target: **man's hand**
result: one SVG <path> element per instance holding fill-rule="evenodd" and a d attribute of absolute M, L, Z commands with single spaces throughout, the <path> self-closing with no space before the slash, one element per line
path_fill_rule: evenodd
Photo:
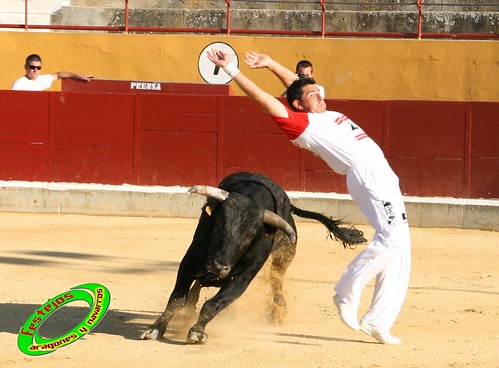
<path fill-rule="evenodd" d="M 74 79 L 86 82 L 90 82 L 90 80 L 95 78 L 95 76 L 93 75 L 86 75 L 80 74 L 76 76 L 75 77 Z"/>
<path fill-rule="evenodd" d="M 245 52 L 244 62 L 248 65 L 250 69 L 254 69 L 267 68 L 279 78 L 283 83 L 286 88 L 287 88 L 297 79 L 297 75 L 292 71 L 283 66 L 271 58 L 269 55 L 257 53 L 253 51 Z"/>
<path fill-rule="evenodd" d="M 263 54 L 257 53 L 253 51 L 249 52 L 246 52 L 245 55 L 244 62 L 248 65 L 250 69 L 257 69 L 261 68 L 268 67 L 272 60 L 270 56 Z"/>
<path fill-rule="evenodd" d="M 232 61 L 232 59 L 229 54 L 221 50 L 215 49 L 217 48 L 213 48 L 207 51 L 207 53 L 208 59 L 213 62 L 216 66 L 223 68 L 227 65 L 227 63 Z"/>

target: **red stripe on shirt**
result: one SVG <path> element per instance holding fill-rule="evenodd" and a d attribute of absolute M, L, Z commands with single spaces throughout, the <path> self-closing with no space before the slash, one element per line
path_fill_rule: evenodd
<path fill-rule="evenodd" d="M 334 122 L 338 125 L 340 125 L 349 118 L 347 118 L 347 117 L 343 115 L 344 116 L 341 116 L 337 118 L 336 118 Z"/>

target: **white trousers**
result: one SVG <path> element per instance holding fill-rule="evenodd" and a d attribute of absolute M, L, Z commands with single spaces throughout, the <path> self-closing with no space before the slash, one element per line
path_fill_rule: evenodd
<path fill-rule="evenodd" d="M 359 306 L 362 290 L 371 279 L 375 278 L 374 292 L 370 307 L 362 319 L 369 324 L 389 331 L 400 313 L 408 287 L 410 275 L 411 263 L 410 236 L 405 207 L 399 185 L 399 180 L 388 164 L 385 162 L 375 166 L 366 166 L 358 167 L 347 174 L 347 184 L 348 190 L 354 201 L 367 218 L 370 224 L 376 231 L 372 241 L 347 267 L 335 288 L 336 293 L 348 304 L 356 310 Z"/>

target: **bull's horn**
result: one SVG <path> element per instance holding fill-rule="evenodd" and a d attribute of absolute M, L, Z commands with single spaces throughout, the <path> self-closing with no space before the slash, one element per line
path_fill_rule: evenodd
<path fill-rule="evenodd" d="M 190 188 L 187 193 L 190 194 L 194 193 L 199 194 L 201 194 L 206 196 L 211 197 L 221 202 L 225 201 L 228 197 L 230 193 L 222 189 L 214 187 L 201 185 L 197 185 Z"/>
<path fill-rule="evenodd" d="M 296 240 L 297 236 L 295 231 L 284 219 L 273 212 L 268 210 L 264 210 L 263 217 L 263 222 L 276 228 L 285 231 L 288 236 L 293 244 L 296 244 Z"/>

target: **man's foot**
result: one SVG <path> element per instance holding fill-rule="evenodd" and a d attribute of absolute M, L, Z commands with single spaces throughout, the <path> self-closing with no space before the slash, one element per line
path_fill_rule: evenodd
<path fill-rule="evenodd" d="M 391 335 L 390 332 L 378 327 L 373 326 L 365 321 L 360 321 L 360 330 L 370 336 L 371 336 L 383 344 L 400 345 L 402 340 L 398 338 Z"/>
<path fill-rule="evenodd" d="M 343 299 L 338 295 L 333 296 L 333 300 L 338 310 L 341 320 L 350 328 L 357 331 L 361 328 L 357 320 L 357 310 L 351 307 L 343 301 Z"/>

